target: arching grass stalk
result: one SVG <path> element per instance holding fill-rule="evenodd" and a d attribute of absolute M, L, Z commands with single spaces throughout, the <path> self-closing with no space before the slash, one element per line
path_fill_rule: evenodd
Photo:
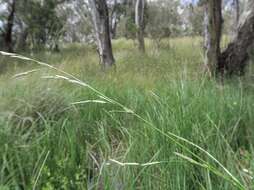
<path fill-rule="evenodd" d="M 193 156 L 201 162 L 198 162 L 180 153 L 174 153 L 179 157 L 186 160 L 191 163 L 207 169 L 216 175 L 225 179 L 232 183 L 233 185 L 242 190 L 246 189 L 244 185 L 221 163 L 212 155 L 207 151 L 198 145 L 192 142 L 187 139 L 177 135 L 171 132 L 165 132 L 161 130 L 152 123 L 133 111 L 114 99 L 108 97 L 104 94 L 95 88 L 88 84 L 82 81 L 73 75 L 62 70 L 58 68 L 48 64 L 44 62 L 39 61 L 35 59 L 16 54 L 0 51 L 1 55 L 19 59 L 32 62 L 45 67 L 49 68 L 60 73 L 64 75 L 45 76 L 42 78 L 49 79 L 56 79 L 65 80 L 69 82 L 89 89 L 95 93 L 100 99 L 98 100 L 89 100 L 89 102 L 101 103 L 105 101 L 112 104 L 119 106 L 122 110 L 122 112 L 130 114 L 134 116 L 143 122 L 148 126 L 162 135 L 169 139 L 188 152 Z M 207 162 L 194 153 L 186 146 L 182 143 L 188 144 L 202 152 L 217 164 L 227 175 L 225 175 L 212 166 Z M 36 70 L 31 70 L 33 71 L 29 71 L 15 75 L 19 77 L 32 73 L 37 71 Z M 77 102 L 76 104 L 82 104 L 82 102 Z M 87 100 L 83 102 L 83 103 L 87 103 Z"/>

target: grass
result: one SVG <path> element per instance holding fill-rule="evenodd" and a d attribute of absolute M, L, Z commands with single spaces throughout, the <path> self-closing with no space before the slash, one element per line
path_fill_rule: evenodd
<path fill-rule="evenodd" d="M 157 49 L 151 41 L 147 41 L 147 55 L 142 55 L 137 52 L 132 41 L 120 39 L 114 42 L 114 50 L 117 63 L 117 72 L 104 74 L 98 65 L 98 59 L 93 47 L 82 46 L 78 44 L 65 47 L 60 54 L 50 54 L 46 52 L 34 53 L 33 57 L 74 75 L 81 80 L 93 87 L 75 84 L 59 79 L 55 80 L 43 79 L 42 76 L 63 75 L 58 72 L 28 61 L 0 56 L 1 63 L 7 63 L 5 74 L 0 75 L 0 189 L 146 189 L 169 189 L 176 190 L 205 189 L 209 190 L 228 189 L 252 189 L 254 185 L 253 179 L 254 165 L 254 134 L 253 129 L 254 91 L 250 70 L 246 77 L 225 82 L 224 86 L 219 85 L 216 81 L 206 79 L 202 72 L 202 52 L 200 48 L 201 41 L 197 38 L 183 38 L 179 39 L 164 40 L 161 48 Z M 35 72 L 13 78 L 15 74 L 34 69 Z M 71 104 L 79 101 L 87 101 L 80 104 Z M 104 97 L 112 98 L 113 102 Z M 103 99 L 97 95 L 103 95 Z"/>

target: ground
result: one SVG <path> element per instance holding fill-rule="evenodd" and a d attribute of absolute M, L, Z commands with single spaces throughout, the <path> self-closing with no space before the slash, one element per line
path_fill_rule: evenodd
<path fill-rule="evenodd" d="M 223 84 L 204 75 L 202 63 L 202 42 L 199 38 L 164 39 L 160 47 L 156 47 L 152 40 L 147 40 L 147 54 L 139 54 L 134 42 L 130 40 L 120 39 L 113 42 L 114 52 L 116 60 L 116 70 L 103 72 L 98 64 L 95 47 L 81 44 L 65 45 L 60 53 L 38 52 L 29 53 L 25 52 L 21 54 L 49 64 L 59 71 L 30 61 L 0 55 L 0 61 L 3 69 L 0 78 L 0 189 L 110 189 L 170 189 L 175 190 L 206 189 L 211 190 L 253 189 L 254 155 L 254 92 L 252 67 L 249 67 L 245 77 L 240 78 L 226 79 Z M 70 74 L 76 76 L 74 80 Z"/>

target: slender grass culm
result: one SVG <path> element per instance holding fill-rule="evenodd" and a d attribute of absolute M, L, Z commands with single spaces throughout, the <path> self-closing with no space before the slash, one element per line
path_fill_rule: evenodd
<path fill-rule="evenodd" d="M 187 161 L 191 166 L 186 167 L 193 171 L 197 171 L 203 176 L 193 176 L 198 181 L 203 180 L 207 182 L 208 186 L 202 188 L 205 189 L 212 188 L 213 180 L 218 180 L 219 178 L 228 182 L 228 185 L 219 187 L 222 189 L 231 185 L 238 189 L 244 190 L 248 188 L 244 178 L 240 179 L 238 174 L 230 172 L 225 165 L 226 163 L 221 162 L 215 156 L 203 147 L 199 145 L 199 140 L 195 141 L 190 140 L 179 133 L 179 129 L 173 127 L 170 131 L 169 123 L 185 127 L 187 127 L 187 123 L 185 123 L 179 118 L 181 120 L 175 120 L 173 115 L 177 112 L 183 117 L 190 117 L 186 120 L 189 121 L 195 119 L 185 113 L 187 108 L 180 107 L 181 110 L 170 110 L 173 106 L 174 102 L 170 105 L 165 105 L 165 102 L 158 96 L 154 97 L 162 109 L 168 110 L 168 113 L 160 113 L 159 108 L 151 107 L 156 104 L 150 104 L 151 108 L 148 108 L 156 112 L 156 117 L 168 118 L 168 121 L 163 122 L 158 119 L 155 119 L 152 113 L 139 113 L 131 108 L 126 106 L 122 103 L 112 98 L 94 87 L 63 70 L 56 67 L 40 61 L 13 53 L 0 52 L 1 55 L 19 59 L 38 64 L 56 71 L 59 74 L 53 75 L 45 75 L 40 78 L 46 79 L 63 80 L 90 90 L 95 98 L 91 98 L 87 100 L 77 101 L 70 103 L 69 107 L 80 106 L 86 104 L 100 104 L 103 106 L 112 108 L 110 111 L 104 110 L 106 115 L 113 117 L 112 122 L 118 123 L 117 119 L 123 117 L 127 118 L 132 117 L 134 123 L 142 128 L 136 130 L 142 132 L 138 135 L 142 139 L 146 139 L 146 136 L 150 136 L 151 141 L 156 141 L 150 145 L 159 148 L 161 143 L 169 144 L 175 148 L 170 148 L 162 145 L 162 149 L 172 152 L 160 153 L 164 150 L 157 149 L 158 152 L 153 155 L 165 155 L 160 158 L 160 156 L 155 156 L 154 159 L 147 162 L 143 162 L 144 160 L 136 160 L 133 162 L 120 161 L 116 158 L 110 157 L 114 154 L 109 155 L 102 159 L 103 161 L 95 156 L 90 156 L 94 162 L 98 162 L 96 167 L 99 171 L 97 175 L 97 179 L 94 183 L 95 187 L 99 187 L 103 183 L 107 183 L 113 174 L 109 174 L 110 170 L 109 167 L 118 167 L 117 171 L 123 175 L 126 171 L 127 176 L 118 177 L 114 183 L 124 184 L 124 179 L 134 179 L 133 183 L 126 182 L 131 189 L 134 182 L 135 184 L 142 179 L 144 184 L 146 180 L 141 178 L 137 179 L 137 176 L 141 176 L 143 174 L 149 176 L 148 171 L 152 174 L 162 176 L 164 175 L 169 177 L 171 171 L 166 171 L 161 168 L 168 164 Z M 40 160 L 37 161 L 41 163 L 40 164 L 36 173 L 35 181 L 31 182 L 34 190 L 41 185 L 40 181 L 41 173 L 45 172 L 50 174 L 52 172 L 49 165 L 47 165 L 47 159 L 53 156 L 54 152 L 47 150 Z M 127 130 L 134 130 L 136 129 L 124 129 L 121 126 L 121 131 L 125 130 L 128 132 L 123 132 L 129 139 L 128 141 L 129 147 L 122 146 L 120 151 L 127 150 L 126 155 L 132 146 L 136 146 L 138 145 L 134 142 L 138 140 L 131 136 L 130 132 Z M 66 139 L 68 146 L 73 146 L 71 141 L 75 138 L 67 128 L 63 124 L 60 134 L 66 133 Z M 16 74 L 15 77 L 20 77 L 32 74 L 38 71 L 36 68 L 22 73 Z M 175 98 L 180 101 L 186 95 L 176 92 L 177 96 Z M 179 177 L 181 177 L 181 171 L 184 173 L 188 172 L 183 169 L 184 165 L 179 166 Z M 100 139 L 96 139 L 98 144 L 101 141 L 108 141 L 106 136 L 102 136 Z M 208 125 L 209 121 L 208 119 L 198 124 L 202 129 L 202 125 Z M 51 124 L 45 119 L 42 124 L 50 126 Z M 136 148 L 136 153 L 140 154 L 143 148 Z M 11 174 L 11 169 L 8 169 L 9 177 L 15 175 L 15 173 Z M 88 184 L 92 183 L 93 179 L 90 180 L 86 179 Z M 172 164 L 173 168 L 177 169 L 177 164 Z M 89 176 L 96 176 L 93 172 L 92 170 Z M 168 154 L 172 154 L 171 158 L 166 159 Z M 101 128 L 101 133 L 105 133 L 105 129 Z M 110 185 L 105 185 L 106 189 L 110 189 Z M 166 183 L 162 181 L 167 177 L 162 177 L 161 183 Z M 162 140 L 156 145 L 158 138 Z M 193 104 L 199 100 L 193 99 Z M 88 165 L 83 169 L 88 170 L 89 166 Z M 217 134 L 213 133 L 212 135 L 217 138 Z M 214 123 L 216 127 L 221 124 Z M 149 143 L 148 142 L 144 142 L 144 146 Z M 60 163 L 60 167 L 62 167 L 64 163 Z M 1 172 L 1 175 L 5 175 L 5 172 Z M 195 133 L 194 127 L 191 132 Z M 217 131 L 213 128 L 209 129 L 210 130 Z M 43 136 L 51 135 L 46 133 Z M 132 159 L 136 157 L 138 159 L 138 156 L 133 156 Z M 10 168 L 12 166 L 6 166 L 6 168 Z M 27 174 L 23 174 L 24 179 Z M 201 137 L 207 139 L 210 137 Z M 73 158 L 74 161 L 79 158 Z M 176 157 L 172 160 L 173 155 Z M 170 185 L 166 187 L 170 189 Z M 25 178 L 23 183 L 26 183 Z M 197 115 L 194 117 L 201 117 Z M 188 106 L 192 106 L 190 103 Z M 21 169 L 23 173 L 25 171 Z M 207 173 L 204 175 L 201 173 Z M 1 167 L 3 168 L 4 163 Z M 155 101 L 151 99 L 150 101 Z M 218 141 L 217 143 L 222 143 Z"/>

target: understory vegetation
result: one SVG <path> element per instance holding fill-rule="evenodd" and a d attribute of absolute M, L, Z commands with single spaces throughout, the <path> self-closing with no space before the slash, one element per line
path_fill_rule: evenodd
<path fill-rule="evenodd" d="M 117 61 L 116 70 L 102 71 L 98 63 L 98 58 L 94 46 L 68 45 L 59 53 L 43 52 L 24 53 L 20 54 L 49 64 L 76 77 L 79 81 L 63 73 L 31 61 L 7 56 L 0 56 L 1 73 L 0 80 L 0 189 L 41 189 L 45 190 L 58 189 L 118 189 L 129 190 L 133 189 L 214 190 L 254 189 L 254 101 L 253 70 L 250 65 L 244 77 L 221 81 L 204 76 L 202 44 L 200 38 L 186 38 L 163 39 L 158 48 L 152 40 L 146 40 L 146 54 L 138 53 L 134 41 L 121 39 L 113 41 L 114 55 Z"/>

